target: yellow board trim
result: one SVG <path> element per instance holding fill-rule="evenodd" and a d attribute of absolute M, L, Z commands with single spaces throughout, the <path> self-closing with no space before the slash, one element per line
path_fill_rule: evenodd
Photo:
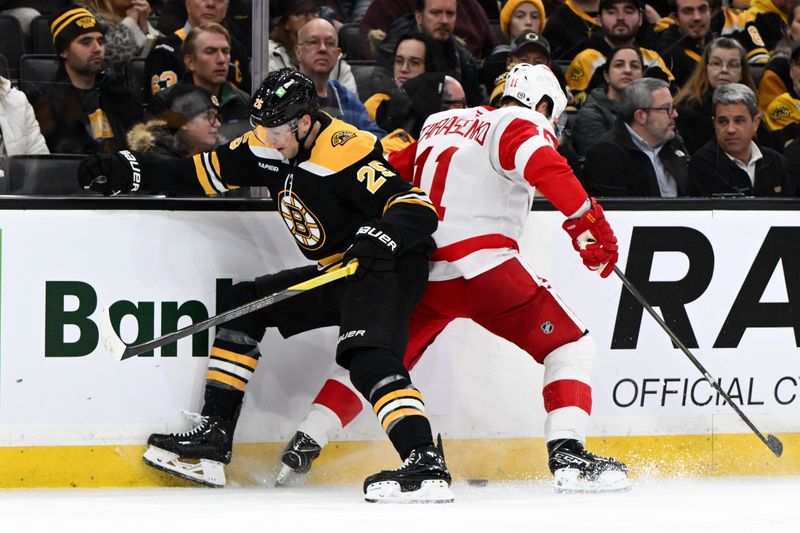
<path fill-rule="evenodd" d="M 245 364 L 254 371 L 258 363 L 258 359 L 216 347 L 212 347 L 210 354 L 232 362 Z"/>
<path fill-rule="evenodd" d="M 237 389 L 241 391 L 245 390 L 247 384 L 244 380 L 214 370 L 208 370 L 206 375 L 206 379 L 220 382 L 228 385 Z"/>
<path fill-rule="evenodd" d="M 389 393 L 380 398 L 373 408 L 373 409 L 376 414 L 389 402 L 400 397 L 413 397 L 418 399 L 424 403 L 424 400 L 421 393 L 417 390 L 413 389 L 401 389 Z"/>
<path fill-rule="evenodd" d="M 775 458 L 753 434 L 735 434 L 588 438 L 587 447 L 596 454 L 615 456 L 626 462 L 632 478 L 751 476 L 777 476 L 800 475 L 800 454 L 793 453 L 800 445 L 800 433 L 776 434 L 784 442 L 786 452 L 782 458 Z M 141 459 L 146 447 L 142 445 L 105 445 L 101 446 L 54 446 L 0 447 L 0 461 L 4 466 L 0 488 L 88 488 L 111 487 L 198 486 L 145 466 Z M 512 479 L 551 480 L 543 438 L 527 439 L 446 439 L 444 443 L 448 464 L 455 480 L 478 479 L 497 481 Z M 329 443 L 315 462 L 307 482 L 316 485 L 360 484 L 368 476 L 382 469 L 398 468 L 400 461 L 387 438 L 379 441 L 336 441 Z M 260 486 L 264 479 L 271 480 L 277 470 L 285 443 L 235 443 L 232 463 L 225 468 L 229 484 L 243 486 Z M 491 459 L 487 460 L 486 449 L 492 449 Z"/>

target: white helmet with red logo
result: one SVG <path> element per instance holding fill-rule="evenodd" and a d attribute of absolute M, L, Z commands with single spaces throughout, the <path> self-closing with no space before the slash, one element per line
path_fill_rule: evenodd
<path fill-rule="evenodd" d="M 534 65 L 522 63 L 514 66 L 510 71 L 506 79 L 503 98 L 510 97 L 515 99 L 527 107 L 534 109 L 546 95 L 552 102 L 552 110 L 550 121 L 554 124 L 567 106 L 567 98 L 560 86 L 559 82 L 549 67 L 545 65 Z"/>

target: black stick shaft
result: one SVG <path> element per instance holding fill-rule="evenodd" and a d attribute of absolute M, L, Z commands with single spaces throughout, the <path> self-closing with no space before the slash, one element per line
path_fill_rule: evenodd
<path fill-rule="evenodd" d="M 283 290 L 222 313 L 154 339 L 140 344 L 126 346 L 120 359 L 123 360 L 172 343 L 183 338 L 258 310 L 289 298 L 295 295 L 344 277 L 354 273 L 358 265 L 357 261 L 352 261 L 344 267 L 321 275 Z"/>
<path fill-rule="evenodd" d="M 780 440 L 772 435 L 764 436 L 731 398 L 720 386 L 700 362 L 688 349 L 664 321 L 647 302 L 641 293 L 615 265 L 614 272 L 630 292 L 655 320 L 660 326 L 700 372 L 709 384 L 719 393 L 738 415 L 769 449 L 779 458 L 782 453 L 783 446 Z"/>

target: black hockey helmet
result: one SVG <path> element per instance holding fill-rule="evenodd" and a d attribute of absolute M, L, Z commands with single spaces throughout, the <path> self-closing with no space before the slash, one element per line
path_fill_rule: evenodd
<path fill-rule="evenodd" d="M 305 114 L 312 114 L 319 109 L 319 105 L 314 84 L 307 76 L 291 68 L 283 68 L 269 73 L 253 95 L 251 102 L 251 123 L 271 128 L 287 123 Z"/>

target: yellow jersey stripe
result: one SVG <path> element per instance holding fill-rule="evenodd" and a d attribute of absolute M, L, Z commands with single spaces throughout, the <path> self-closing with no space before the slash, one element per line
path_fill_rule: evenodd
<path fill-rule="evenodd" d="M 193 156 L 193 160 L 198 180 L 207 196 L 216 196 L 217 194 L 215 190 L 212 186 L 203 164 L 202 155 L 204 154 L 198 154 Z"/>

